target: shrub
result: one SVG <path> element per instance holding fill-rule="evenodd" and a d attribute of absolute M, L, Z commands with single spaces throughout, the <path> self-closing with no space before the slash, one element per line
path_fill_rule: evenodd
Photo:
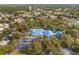
<path fill-rule="evenodd" d="M 62 36 L 60 40 L 60 43 L 62 47 L 68 48 L 72 48 L 71 47 L 74 41 L 70 35 L 65 35 L 67 36 L 63 35 Z"/>
<path fill-rule="evenodd" d="M 19 39 L 20 37 L 20 36 L 19 32 L 13 32 L 12 35 L 14 39 Z"/>
<path fill-rule="evenodd" d="M 74 42 L 72 46 L 72 50 L 75 52 L 79 53 L 79 42 L 75 41 Z"/>
<path fill-rule="evenodd" d="M 38 40 L 38 42 L 34 42 L 33 45 L 33 54 L 41 54 L 42 48 L 41 49 L 41 44 Z"/>
<path fill-rule="evenodd" d="M 54 36 L 53 36 L 50 41 L 51 41 L 52 45 L 51 43 L 53 49 L 52 50 L 53 54 L 61 54 L 61 48 L 60 44 L 59 39 L 58 39 Z"/>

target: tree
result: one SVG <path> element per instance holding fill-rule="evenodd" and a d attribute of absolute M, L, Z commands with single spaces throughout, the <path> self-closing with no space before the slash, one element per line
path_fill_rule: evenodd
<path fill-rule="evenodd" d="M 61 54 L 61 46 L 59 40 L 60 39 L 58 39 L 54 36 L 50 39 L 52 47 L 53 48 L 51 52 L 54 54 Z"/>
<path fill-rule="evenodd" d="M 10 17 L 7 17 L 10 22 L 14 21 L 13 20 L 13 17 L 12 16 L 8 16 Z"/>
<path fill-rule="evenodd" d="M 7 53 L 12 53 L 10 52 L 14 49 L 13 48 L 10 44 L 5 46 L 0 46 L 0 55 L 3 55 Z"/>
<path fill-rule="evenodd" d="M 70 35 L 66 35 L 65 37 L 63 34 L 60 40 L 60 45 L 61 43 L 62 47 L 68 48 L 71 48 L 74 41 L 72 37 Z"/>
<path fill-rule="evenodd" d="M 32 55 L 33 53 L 33 42 L 29 44 L 28 47 L 27 49 L 26 47 L 25 54 L 27 54 Z"/>
<path fill-rule="evenodd" d="M 50 52 L 53 54 L 61 54 L 61 48 L 59 40 L 54 36 L 53 37 L 49 38 L 51 39 L 45 38 L 41 41 L 42 47 L 42 51 L 46 54 L 50 54 Z"/>
<path fill-rule="evenodd" d="M 12 35 L 14 39 L 19 39 L 20 37 L 20 36 L 19 32 L 13 32 Z"/>
<path fill-rule="evenodd" d="M 5 35 L 2 33 L 0 33 L 0 41 Z"/>
<path fill-rule="evenodd" d="M 37 41 L 35 42 L 33 42 L 33 54 L 38 54 L 36 55 L 41 54 L 42 49 L 41 46 L 41 42 Z"/>
<path fill-rule="evenodd" d="M 75 51 L 73 52 L 79 53 L 79 42 L 75 41 L 74 42 L 72 45 L 72 51 Z"/>
<path fill-rule="evenodd" d="M 3 33 L 4 35 L 8 35 L 10 31 L 6 28 L 3 30 Z"/>
<path fill-rule="evenodd" d="M 77 30 L 72 28 L 70 29 L 66 29 L 65 32 L 66 34 L 70 34 L 74 39 L 76 36 Z"/>

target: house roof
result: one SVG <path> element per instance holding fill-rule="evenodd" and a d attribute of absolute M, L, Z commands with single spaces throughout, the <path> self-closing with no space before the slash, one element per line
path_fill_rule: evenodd
<path fill-rule="evenodd" d="M 47 37 L 50 37 L 54 35 L 58 37 L 60 37 L 62 33 L 61 31 L 56 31 L 55 33 L 52 31 L 48 29 L 47 30 L 41 29 L 31 29 L 30 32 L 31 35 L 34 36 L 42 36 L 43 35 Z"/>

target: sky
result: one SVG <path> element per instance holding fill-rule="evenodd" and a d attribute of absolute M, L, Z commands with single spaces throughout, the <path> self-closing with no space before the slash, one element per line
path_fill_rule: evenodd
<path fill-rule="evenodd" d="M 0 4 L 79 4 L 79 0 L 0 0 Z"/>

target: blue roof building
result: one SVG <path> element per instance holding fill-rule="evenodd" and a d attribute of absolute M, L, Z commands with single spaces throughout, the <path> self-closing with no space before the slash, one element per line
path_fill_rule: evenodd
<path fill-rule="evenodd" d="M 62 32 L 60 31 L 56 31 L 55 34 L 55 36 L 59 38 L 60 36 L 61 38 Z"/>
<path fill-rule="evenodd" d="M 43 32 L 45 31 L 42 29 L 35 29 L 31 31 L 31 35 L 34 36 L 41 36 L 45 34 Z"/>
<path fill-rule="evenodd" d="M 62 32 L 60 31 L 56 31 L 55 33 L 52 31 L 48 29 L 47 30 L 41 29 L 32 29 L 30 32 L 31 35 L 34 36 L 45 36 L 49 38 L 54 35 L 59 38 L 62 34 Z"/>
<path fill-rule="evenodd" d="M 50 30 L 45 30 L 44 32 L 44 36 L 48 37 L 49 38 L 54 35 L 56 34 Z"/>

